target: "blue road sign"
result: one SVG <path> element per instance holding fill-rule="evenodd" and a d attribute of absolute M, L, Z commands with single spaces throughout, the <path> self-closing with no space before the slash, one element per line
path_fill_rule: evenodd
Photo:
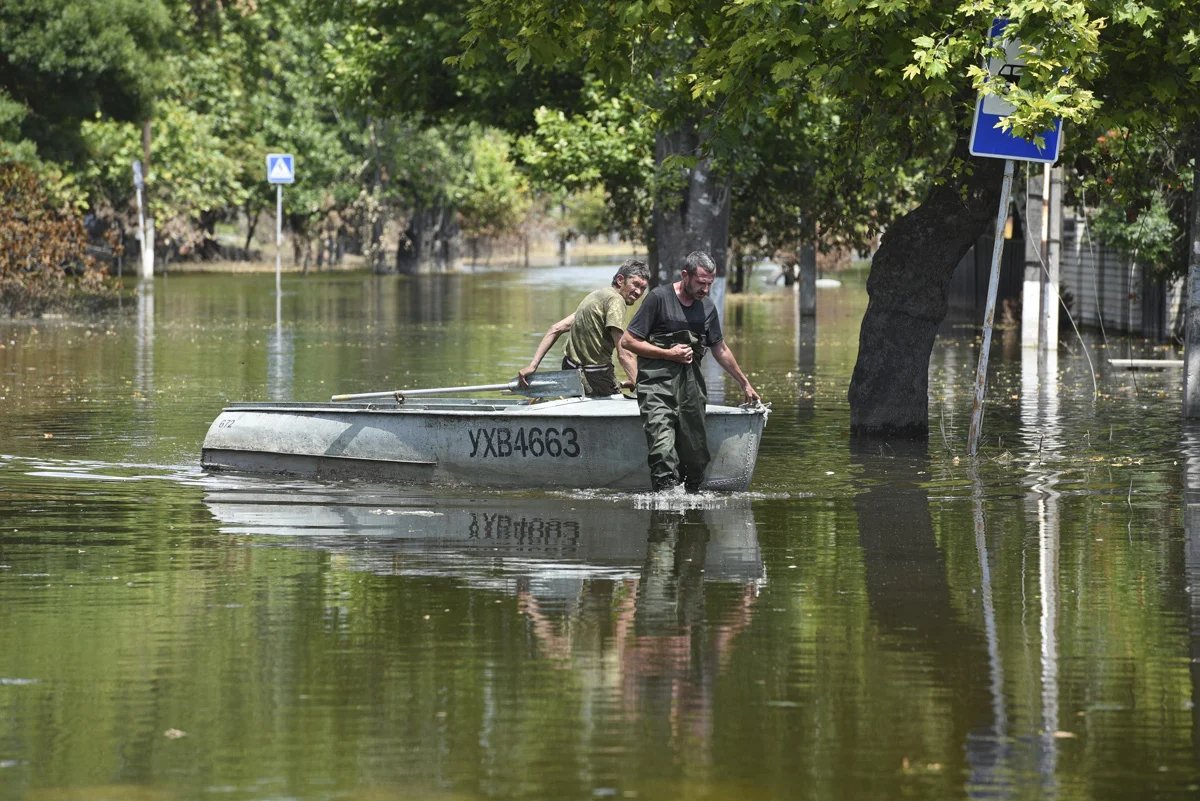
<path fill-rule="evenodd" d="M 1058 160 L 1062 141 L 1062 119 L 1056 119 L 1053 126 L 1042 133 L 1044 143 L 1040 148 L 1034 141 L 1021 138 L 996 126 L 1015 109 L 1004 100 L 994 96 L 981 96 L 978 100 L 969 143 L 969 153 L 977 156 L 1052 163 Z M 1001 40 L 1005 53 L 1002 58 L 990 58 L 988 67 L 993 79 L 1018 81 L 1025 62 L 1020 54 L 1020 42 L 1016 40 L 1003 40 L 1003 32 L 1008 23 L 1007 19 L 995 19 L 990 34 L 992 40 Z"/>
<path fill-rule="evenodd" d="M 283 154 L 273 153 L 266 156 L 267 172 L 267 179 L 270 184 L 290 184 L 295 182 L 294 160 L 292 154 Z"/>

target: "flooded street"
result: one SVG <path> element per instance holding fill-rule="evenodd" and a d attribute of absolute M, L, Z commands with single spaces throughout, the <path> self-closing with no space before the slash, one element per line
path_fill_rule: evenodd
<path fill-rule="evenodd" d="M 256 478 L 200 471 L 200 441 L 227 400 L 322 400 L 339 393 L 509 381 L 528 360 L 544 330 L 611 275 L 606 267 L 404 278 L 341 273 L 286 277 L 277 309 L 273 275 L 169 275 L 103 321 L 44 320 L 0 323 L 0 801 L 99 799 L 739 799 L 1196 799 L 1200 793 L 1200 430 L 1180 423 L 1180 372 L 1115 370 L 1108 358 L 1179 358 L 1177 351 L 1121 336 L 1065 338 L 1056 362 L 1041 369 L 1011 331 L 996 331 L 980 457 L 965 455 L 978 344 L 973 328 L 947 324 L 932 356 L 929 448 L 914 452 L 894 444 L 851 450 L 846 396 L 865 299 L 862 274 L 819 293 L 817 318 L 798 326 L 792 293 L 754 276 L 755 292 L 726 299 L 725 335 L 771 411 L 750 492 L 664 500 L 642 493 L 468 490 Z M 741 400 L 716 372 L 713 399 Z"/>

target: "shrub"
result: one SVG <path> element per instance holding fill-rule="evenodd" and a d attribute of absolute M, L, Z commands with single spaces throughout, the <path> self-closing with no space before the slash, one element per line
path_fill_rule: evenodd
<path fill-rule="evenodd" d="M 116 298 L 116 288 L 106 278 L 106 270 L 98 266 L 88 252 L 88 238 L 80 217 L 73 209 L 57 204 L 45 187 L 45 179 L 27 165 L 0 162 L 0 314 L 39 316 L 48 311 L 102 305 Z"/>

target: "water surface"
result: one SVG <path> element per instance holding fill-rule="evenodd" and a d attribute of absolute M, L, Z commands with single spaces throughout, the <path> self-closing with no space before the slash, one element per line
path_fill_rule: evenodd
<path fill-rule="evenodd" d="M 505 381 L 526 362 L 542 333 L 612 269 L 576 268 L 405 279 L 343 273 L 287 277 L 277 307 L 273 275 L 162 277 L 111 318 L 0 323 L 0 799 L 535 799 L 1194 798 L 1200 796 L 1200 544 L 1200 431 L 1181 425 L 1178 371 L 1128 372 L 1108 367 L 1108 357 L 1176 357 L 1176 352 L 1129 339 L 1068 341 L 1045 368 L 998 331 L 981 457 L 964 454 L 978 344 L 972 329 L 947 324 L 931 362 L 931 440 L 919 453 L 892 442 L 858 453 L 848 449 L 846 392 L 865 298 L 860 275 L 820 294 L 818 318 L 797 323 L 792 295 L 760 281 L 751 297 L 729 297 L 723 319 L 735 353 L 773 409 L 750 493 L 666 499 L 641 494 L 469 491 L 207 475 L 196 464 L 206 427 L 227 400 L 322 399 L 334 393 Z M 715 377 L 715 392 L 736 401 L 735 388 Z"/>

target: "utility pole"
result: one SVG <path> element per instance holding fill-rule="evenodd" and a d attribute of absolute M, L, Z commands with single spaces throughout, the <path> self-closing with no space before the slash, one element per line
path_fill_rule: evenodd
<path fill-rule="evenodd" d="M 1041 253 L 1043 268 L 1040 277 L 1041 300 L 1038 327 L 1039 366 L 1045 366 L 1045 354 L 1052 350 L 1056 351 L 1058 346 L 1059 306 L 1059 285 L 1062 213 L 1061 184 L 1061 168 L 1043 164 L 1043 211 L 1041 219 Z"/>

